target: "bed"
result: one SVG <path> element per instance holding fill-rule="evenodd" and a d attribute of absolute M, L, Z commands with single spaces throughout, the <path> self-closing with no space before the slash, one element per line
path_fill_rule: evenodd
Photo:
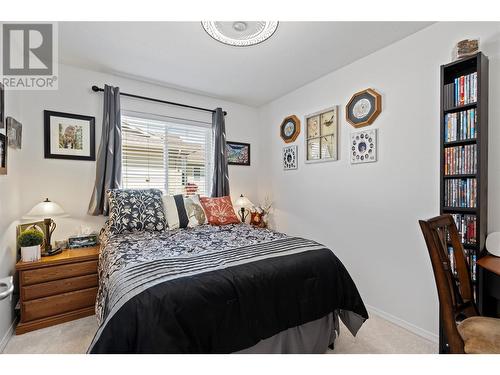
<path fill-rule="evenodd" d="M 323 353 L 332 346 L 339 331 L 340 318 L 354 336 L 368 316 L 366 309 L 354 283 L 343 265 L 332 251 L 313 241 L 243 224 L 232 224 L 221 226 L 202 225 L 191 228 L 151 232 L 147 231 L 114 235 L 104 231 L 101 235 L 102 246 L 99 263 L 100 282 L 96 306 L 99 328 L 88 350 L 89 353 Z"/>

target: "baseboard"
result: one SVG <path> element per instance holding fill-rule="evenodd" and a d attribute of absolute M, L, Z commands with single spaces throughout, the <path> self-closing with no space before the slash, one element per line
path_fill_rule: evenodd
<path fill-rule="evenodd" d="M 384 319 L 409 331 L 430 341 L 434 343 L 439 343 L 439 336 L 429 331 L 423 329 L 415 325 L 397 317 L 379 309 L 369 305 L 365 305 L 368 311 Z"/>
<path fill-rule="evenodd" d="M 0 354 L 3 353 L 3 352 L 9 341 L 14 334 L 15 328 L 17 323 L 17 319 L 16 317 L 0 342 Z"/>

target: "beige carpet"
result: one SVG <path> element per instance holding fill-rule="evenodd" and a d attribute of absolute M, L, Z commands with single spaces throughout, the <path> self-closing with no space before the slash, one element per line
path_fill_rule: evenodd
<path fill-rule="evenodd" d="M 356 337 L 352 336 L 344 326 L 341 327 L 341 335 L 336 341 L 334 351 L 327 351 L 331 354 L 371 354 L 384 353 L 388 354 L 405 353 L 437 353 L 437 344 L 428 341 L 375 315 L 371 314 L 370 318 L 363 326 Z M 50 353 L 54 354 L 67 353 L 85 353 L 92 339 L 97 327 L 95 317 L 88 317 L 82 319 L 12 337 L 4 350 L 3 354 L 31 354 Z"/>

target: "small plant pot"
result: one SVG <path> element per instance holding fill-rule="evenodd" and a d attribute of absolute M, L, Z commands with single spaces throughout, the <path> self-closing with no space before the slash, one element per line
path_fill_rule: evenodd
<path fill-rule="evenodd" d="M 41 259 L 41 249 L 40 245 L 34 245 L 36 246 L 22 247 L 21 248 L 21 260 L 24 262 L 32 262 L 37 261 Z"/>

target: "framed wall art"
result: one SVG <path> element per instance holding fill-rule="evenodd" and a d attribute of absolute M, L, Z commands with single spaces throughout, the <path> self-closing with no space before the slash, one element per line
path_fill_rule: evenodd
<path fill-rule="evenodd" d="M 338 114 L 337 105 L 324 110 L 305 116 L 306 138 L 305 136 L 306 148 L 306 163 L 325 161 L 333 161 L 337 160 L 338 150 Z"/>
<path fill-rule="evenodd" d="M 358 128 L 372 124 L 381 112 L 381 96 L 374 89 L 366 89 L 353 95 L 346 106 L 346 119 L 353 127 Z"/>
<path fill-rule="evenodd" d="M 283 169 L 286 170 L 293 170 L 298 168 L 298 147 L 297 145 L 293 145 L 291 146 L 287 146 L 283 148 Z"/>
<path fill-rule="evenodd" d="M 351 132 L 351 147 L 350 154 L 351 164 L 355 164 L 375 162 L 377 161 L 378 145 L 377 133 L 377 129 L 372 129 L 370 130 Z"/>
<path fill-rule="evenodd" d="M 250 143 L 230 142 L 228 141 L 226 144 L 228 164 L 233 165 L 239 165 L 250 166 Z"/>
<path fill-rule="evenodd" d="M 79 160 L 84 160 L 95 161 L 95 117 L 50 111 L 45 110 L 44 113 L 44 130 L 45 152 L 45 158 L 49 158 Z"/>
<path fill-rule="evenodd" d="M 13 148 L 21 149 L 22 145 L 22 124 L 13 118 L 8 116 L 6 119 L 6 131 L 8 139 L 8 145 Z"/>
<path fill-rule="evenodd" d="M 300 133 L 300 120 L 294 115 L 290 115 L 284 119 L 280 127 L 280 135 L 282 139 L 283 139 L 285 143 L 290 143 L 294 142 Z"/>
<path fill-rule="evenodd" d="M 0 175 L 6 175 L 7 173 L 7 138 L 4 134 L 0 133 Z"/>
<path fill-rule="evenodd" d="M 5 103 L 4 86 L 1 82 L 0 85 L 0 129 L 4 128 L 5 124 Z"/>

